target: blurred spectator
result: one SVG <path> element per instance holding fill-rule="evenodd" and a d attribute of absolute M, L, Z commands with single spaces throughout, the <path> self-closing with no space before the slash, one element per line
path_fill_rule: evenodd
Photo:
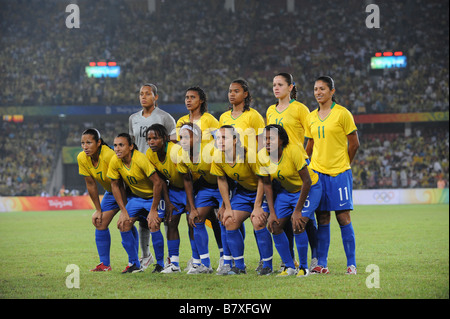
<path fill-rule="evenodd" d="M 449 178 L 448 162 L 449 144 L 449 131 L 441 128 L 429 129 L 416 129 L 412 136 L 408 137 L 401 133 L 363 133 L 360 139 L 360 148 L 352 165 L 355 189 L 378 188 L 434 188 L 438 185 L 447 185 Z"/>

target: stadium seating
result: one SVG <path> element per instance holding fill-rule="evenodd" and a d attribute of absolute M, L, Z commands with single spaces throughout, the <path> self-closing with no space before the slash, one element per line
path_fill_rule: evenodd
<path fill-rule="evenodd" d="M 66 29 L 65 24 L 65 3 L 60 1 L 27 1 L 25 6 L 21 1 L 9 1 L 2 4 L 2 33 L 0 55 L 0 84 L 4 93 L 0 97 L 0 105 L 86 105 L 95 104 L 124 105 L 136 102 L 136 92 L 142 82 L 151 81 L 158 84 L 162 103 L 183 102 L 184 89 L 193 85 L 200 85 L 205 89 L 211 102 L 225 102 L 229 82 L 238 77 L 244 77 L 250 82 L 255 107 L 262 112 L 274 101 L 271 88 L 273 74 L 286 70 L 293 73 L 299 90 L 299 99 L 312 109 L 317 107 L 312 92 L 314 78 L 323 74 L 331 74 L 336 80 L 338 101 L 350 108 L 353 113 L 416 112 L 448 110 L 449 100 L 448 75 L 448 60 L 449 48 L 441 43 L 448 43 L 448 1 L 419 1 L 379 2 L 383 22 L 381 29 L 368 29 L 364 23 L 366 16 L 364 3 L 358 0 L 330 2 L 324 7 L 311 0 L 297 0 L 295 14 L 287 13 L 284 6 L 269 0 L 247 1 L 233 13 L 224 12 L 223 1 L 163 1 L 153 15 L 142 9 L 144 1 L 108 2 L 79 0 L 82 23 L 80 29 Z M 389 70 L 379 77 L 372 76 L 369 69 L 370 58 L 379 50 L 401 50 L 409 57 L 407 70 Z M 115 60 L 123 68 L 119 79 L 94 79 L 85 77 L 84 67 L 90 62 Z"/>

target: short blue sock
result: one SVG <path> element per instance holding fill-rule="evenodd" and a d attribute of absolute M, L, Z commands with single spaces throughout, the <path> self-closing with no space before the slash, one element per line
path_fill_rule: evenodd
<path fill-rule="evenodd" d="M 271 235 L 267 228 L 266 228 L 261 229 L 254 232 L 261 257 L 261 259 L 263 262 L 263 268 L 270 267 L 268 268 L 273 269 L 272 263 L 273 257 L 273 244 Z"/>
<path fill-rule="evenodd" d="M 96 229 L 95 232 L 95 238 L 97 249 L 101 263 L 106 266 L 110 266 L 110 254 L 111 238 L 109 229 L 108 228 L 104 230 L 100 230 Z"/>
<path fill-rule="evenodd" d="M 206 228 L 205 223 L 195 223 L 194 232 L 194 238 L 197 248 L 201 261 L 202 264 L 207 267 L 210 267 L 210 260 L 208 242 L 209 244 L 209 237 Z"/>
<path fill-rule="evenodd" d="M 173 264 L 178 267 L 179 267 L 179 252 L 180 240 L 178 239 L 176 240 L 167 240 L 168 250 L 169 256 L 172 264 Z"/>
<path fill-rule="evenodd" d="M 244 240 L 241 232 L 240 229 L 236 229 L 238 230 L 228 230 L 226 231 L 227 235 L 227 239 L 228 245 L 233 257 L 235 264 L 236 267 L 242 270 L 246 269 L 245 268 L 244 257 Z"/>
<path fill-rule="evenodd" d="M 348 225 L 344 226 L 340 226 L 342 239 L 345 252 L 347 259 L 347 266 L 349 266 L 354 265 L 356 268 L 355 249 L 356 246 L 355 241 L 355 236 L 353 227 L 351 222 Z"/>
<path fill-rule="evenodd" d="M 330 242 L 330 224 L 325 225 L 321 225 L 319 224 L 317 232 L 317 251 L 318 265 L 325 267 L 327 267 L 327 263 L 328 253 Z"/>
<path fill-rule="evenodd" d="M 220 222 L 221 231 L 221 235 L 223 251 L 224 265 L 227 264 L 231 266 L 232 264 L 232 255 L 228 245 L 227 238 L 227 232 L 225 226 L 221 223 Z"/>
<path fill-rule="evenodd" d="M 157 263 L 158 264 L 163 267 L 164 267 L 164 239 L 162 234 L 160 230 L 159 230 L 155 232 L 151 232 L 151 237 L 154 250 Z"/>
<path fill-rule="evenodd" d="M 307 269 L 308 267 L 307 257 L 308 253 L 308 236 L 305 230 L 304 232 L 303 232 L 299 234 L 294 234 L 294 236 L 299 256 L 300 267 Z"/>
<path fill-rule="evenodd" d="M 289 245 L 289 241 L 285 233 L 283 231 L 282 233 L 277 235 L 273 234 L 273 240 L 275 244 L 275 246 L 280 256 L 286 267 L 295 269 L 295 266 L 294 261 L 292 257 Z"/>
<path fill-rule="evenodd" d="M 122 244 L 124 248 L 128 255 L 128 260 L 130 264 L 134 264 L 138 267 L 140 267 L 140 263 L 139 261 L 137 248 L 135 243 L 135 239 L 133 235 L 133 232 L 131 230 L 126 232 L 121 232 L 122 242 Z"/>

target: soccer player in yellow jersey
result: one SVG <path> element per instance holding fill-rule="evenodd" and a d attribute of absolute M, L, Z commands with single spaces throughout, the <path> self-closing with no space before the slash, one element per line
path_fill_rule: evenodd
<path fill-rule="evenodd" d="M 177 168 L 179 156 L 181 149 L 179 145 L 172 142 L 166 128 L 160 124 L 153 124 L 148 128 L 146 132 L 149 148 L 146 153 L 147 157 L 164 179 L 169 185 L 164 186 L 167 192 L 165 192 L 165 201 L 161 201 L 164 205 L 165 211 L 159 212 L 159 216 L 165 223 L 168 227 L 167 232 L 167 242 L 170 261 L 170 264 L 166 266 L 162 273 L 173 273 L 180 272 L 179 261 L 179 255 L 180 237 L 178 227 L 181 215 L 185 212 L 186 204 L 186 194 L 184 190 L 184 182 L 182 174 L 179 173 Z M 168 192 L 168 199 L 166 195 Z"/>
<path fill-rule="evenodd" d="M 186 90 L 185 97 L 185 104 L 189 114 L 182 117 L 177 121 L 177 140 L 180 140 L 179 130 L 183 123 L 187 123 L 190 122 L 195 124 L 199 127 L 202 132 L 202 139 L 207 141 L 214 140 L 213 134 L 219 127 L 219 122 L 214 116 L 207 112 L 207 97 L 204 91 L 199 87 L 191 87 Z"/>
<path fill-rule="evenodd" d="M 177 121 L 177 139 L 180 140 L 179 132 L 182 125 L 189 122 L 195 124 L 202 131 L 202 142 L 209 142 L 213 143 L 214 139 L 214 135 L 219 126 L 219 122 L 214 116 L 207 112 L 207 96 L 203 89 L 199 87 L 189 87 L 185 93 L 185 104 L 189 114 L 182 117 Z M 207 218 L 211 223 L 214 233 L 217 245 L 218 245 L 221 258 L 220 260 L 223 261 L 223 250 L 221 236 L 221 229 L 214 210 L 214 211 L 209 214 Z M 192 237 L 193 228 L 190 228 L 190 236 Z M 195 255 L 196 247 L 193 247 Z"/>
<path fill-rule="evenodd" d="M 220 126 L 229 125 L 233 126 L 236 130 L 241 140 L 241 144 L 250 151 L 251 156 L 256 155 L 260 147 L 258 145 L 258 137 L 265 126 L 264 120 L 260 113 L 251 107 L 252 98 L 248 83 L 242 79 L 236 79 L 230 84 L 228 92 L 228 98 L 231 105 L 231 109 L 225 112 L 220 116 L 219 123 Z M 222 235 L 222 241 L 225 251 L 226 249 L 226 230 L 224 225 L 221 225 Z M 245 224 L 242 224 L 241 231 L 244 237 L 245 235 Z M 252 158 L 251 161 L 254 162 L 257 160 Z M 259 265 L 257 270 L 259 270 Z"/>
<path fill-rule="evenodd" d="M 337 220 L 340 226 L 343 243 L 347 259 L 347 274 L 356 274 L 355 247 L 355 237 L 349 211 L 353 210 L 352 189 L 353 179 L 350 165 L 359 147 L 359 141 L 356 126 L 352 114 L 344 107 L 336 103 L 334 98 L 335 90 L 334 80 L 328 76 L 322 76 L 315 81 L 314 94 L 319 105 L 318 109 L 312 111 L 308 117 L 305 135 L 308 139 L 306 150 L 311 159 L 311 168 L 318 173 L 323 187 L 323 196 L 317 213 L 318 225 L 318 266 L 311 272 L 318 273 L 328 273 L 327 258 L 330 239 L 330 211 L 335 211 Z"/>
<path fill-rule="evenodd" d="M 190 123 L 183 123 L 180 129 L 180 144 L 183 149 L 181 159 L 177 167 L 179 172 L 184 175 L 184 185 L 187 196 L 187 203 L 189 207 L 189 225 L 193 227 L 194 237 L 194 242 L 191 243 L 193 254 L 193 266 L 189 269 L 188 274 L 197 274 L 202 273 L 209 274 L 213 272 L 211 264 L 208 245 L 209 237 L 205 225 L 205 221 L 211 214 L 215 208 L 220 208 L 222 201 L 217 184 L 217 178 L 210 173 L 212 160 L 215 148 L 213 144 L 202 139 L 202 132 L 196 124 Z"/>
<path fill-rule="evenodd" d="M 250 107 L 252 99 L 248 84 L 245 80 L 238 79 L 233 81 L 229 86 L 228 97 L 229 101 L 231 104 L 231 109 L 223 113 L 220 117 L 219 122 L 219 126 L 229 125 L 234 126 L 240 136 L 241 141 L 246 148 L 256 154 L 258 149 L 258 144 L 257 137 L 262 131 L 265 126 L 264 119 L 258 111 Z"/>
<path fill-rule="evenodd" d="M 307 260 L 308 244 L 308 236 L 305 231 L 305 226 L 310 219 L 314 219 L 314 213 L 320 202 L 322 191 L 321 183 L 317 174 L 309 168 L 301 151 L 302 146 L 291 142 L 286 131 L 282 126 L 275 124 L 267 125 L 264 132 L 264 148 L 258 153 L 258 176 L 269 176 L 273 180 L 279 181 L 278 187 L 274 187 L 271 183 L 264 183 L 264 190 L 267 196 L 268 204 L 271 209 L 267 226 L 273 235 L 275 245 L 286 267 L 280 276 L 287 276 L 296 274 L 295 263 L 290 251 L 289 242 L 284 230 L 287 223 L 291 220 L 300 261 L 299 270 L 297 276 L 307 276 L 309 273 Z M 277 199 L 273 200 L 274 194 Z"/>
<path fill-rule="evenodd" d="M 133 225 L 140 218 L 146 218 L 150 229 L 153 245 L 157 262 L 155 266 L 154 272 L 159 272 L 163 269 L 164 263 L 164 240 L 160 228 L 161 219 L 158 215 L 158 205 L 161 199 L 162 187 L 162 181 L 156 172 L 155 168 L 144 154 L 138 151 L 136 146 L 132 141 L 131 136 L 127 133 L 121 133 L 114 140 L 114 150 L 116 154 L 111 160 L 107 175 L 111 180 L 112 191 L 116 199 L 121 211 L 118 223 L 118 227 L 121 232 L 122 240 L 122 244 L 128 255 L 129 261 L 128 265 L 122 273 L 138 272 L 142 271 L 138 255 L 138 240 L 137 235 L 132 232 Z M 127 201 L 120 188 L 120 184 L 122 180 L 126 183 L 131 190 L 132 194 Z"/>
<path fill-rule="evenodd" d="M 287 73 L 280 73 L 273 78 L 273 91 L 274 95 L 278 100 L 277 104 L 272 105 L 267 109 L 266 116 L 267 125 L 274 124 L 282 126 L 287 132 L 290 143 L 294 143 L 303 147 L 304 149 L 304 136 L 307 116 L 310 112 L 307 106 L 297 101 L 296 102 L 297 90 L 295 83 L 291 74 Z"/>
<path fill-rule="evenodd" d="M 301 146 L 300 151 L 303 153 L 309 164 L 309 159 L 304 148 L 304 144 L 305 140 L 304 136 L 307 116 L 310 112 L 307 106 L 297 101 L 297 86 L 291 73 L 278 73 L 273 79 L 273 93 L 278 102 L 267 109 L 266 116 L 267 125 L 276 124 L 282 126 L 286 131 L 288 135 L 290 143 L 294 143 Z M 317 261 L 316 250 L 316 235 L 317 229 L 315 219 L 313 219 L 308 222 L 306 229 L 311 247 L 311 257 L 313 261 Z M 292 254 L 294 255 L 293 244 L 294 246 L 294 236 L 290 223 L 287 223 L 285 230 L 289 240 Z"/>
<path fill-rule="evenodd" d="M 107 176 L 108 169 L 111 158 L 115 155 L 114 151 L 103 141 L 98 130 L 91 127 L 83 132 L 81 138 L 81 146 L 83 151 L 78 154 L 77 159 L 79 167 L 79 174 L 84 176 L 88 193 L 95 207 L 95 211 L 92 216 L 92 222 L 95 227 L 95 240 L 100 259 L 100 263 L 90 271 L 111 271 L 110 260 L 110 254 L 111 238 L 109 229 L 109 225 L 115 214 L 119 211 L 119 207 L 112 193 L 111 184 L 110 180 Z M 96 181 L 104 188 L 105 192 L 101 203 L 99 197 L 99 192 Z"/>
<path fill-rule="evenodd" d="M 233 268 L 230 260 L 224 264 L 231 267 L 227 274 L 231 275 L 246 274 L 246 267 L 244 261 L 244 239 L 240 228 L 244 221 L 250 216 L 254 209 L 257 191 L 259 185 L 256 173 L 256 156 L 251 155 L 252 151 L 243 147 L 236 129 L 230 125 L 225 125 L 220 128 L 217 134 L 217 146 L 220 153 L 213 158 L 213 162 L 211 166 L 211 174 L 216 175 L 218 182 L 220 193 L 222 197 L 224 209 L 223 214 L 219 218 L 226 229 L 226 239 L 235 263 Z M 270 263 L 266 266 L 271 268 L 272 252 L 272 242 L 264 223 L 253 223 L 258 247 L 263 261 Z M 237 183 L 230 200 L 229 189 L 227 178 L 228 177 Z M 258 198 L 258 204 L 268 213 L 267 205 L 262 205 L 262 198 Z M 260 237 L 258 231 L 262 232 Z"/>

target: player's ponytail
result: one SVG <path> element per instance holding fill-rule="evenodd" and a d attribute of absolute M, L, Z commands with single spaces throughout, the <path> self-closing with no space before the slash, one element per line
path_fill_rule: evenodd
<path fill-rule="evenodd" d="M 296 86 L 296 84 L 293 78 L 292 74 L 288 73 L 279 73 L 275 76 L 281 76 L 285 79 L 288 84 L 288 86 L 293 85 L 293 88 L 290 93 L 290 98 L 292 101 L 292 99 L 296 100 L 297 98 L 297 94 L 298 90 Z"/>

